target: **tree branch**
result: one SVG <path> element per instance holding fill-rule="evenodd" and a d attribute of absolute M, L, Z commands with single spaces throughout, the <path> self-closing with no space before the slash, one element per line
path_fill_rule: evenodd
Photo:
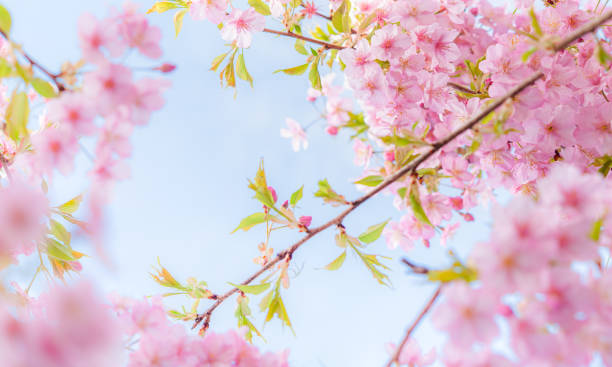
<path fill-rule="evenodd" d="M 298 39 L 312 43 L 320 45 L 328 49 L 334 49 L 341 50 L 346 47 L 336 45 L 331 43 L 322 41 L 307 37 L 294 33 L 290 31 L 285 32 L 264 28 L 263 32 L 284 36 Z"/>
<path fill-rule="evenodd" d="M 373 197 L 408 173 L 414 173 L 420 165 L 449 143 L 468 130 L 472 129 L 476 124 L 503 104 L 517 95 L 544 76 L 543 72 L 537 71 L 501 97 L 495 100 L 479 113 L 458 129 L 446 137 L 433 144 L 431 148 L 411 163 L 386 179 L 371 191 L 349 204 L 348 208 L 326 223 L 308 231 L 307 235 L 286 250 L 279 252 L 275 258 L 240 284 L 248 285 L 259 276 L 283 260 L 290 259 L 299 248 L 310 239 L 331 226 L 338 225 L 353 211 L 366 201 Z M 588 33 L 592 32 L 600 25 L 612 18 L 612 9 L 572 33 L 557 43 L 553 50 L 558 51 L 563 49 L 576 40 Z M 203 329 L 207 327 L 212 313 L 223 301 L 240 290 L 233 288 L 220 296 L 212 306 L 196 318 L 193 327 L 194 329 L 202 320 L 206 320 Z M 288 35 L 281 32 L 273 31 L 269 33 Z M 299 35 L 290 32 L 291 37 Z"/>
<path fill-rule="evenodd" d="M 400 344 L 396 349 L 392 357 L 385 366 L 390 367 L 396 362 L 399 366 L 398 360 L 402 350 L 405 345 L 410 338 L 411 335 L 418 325 L 431 309 L 437 299 L 440 295 L 444 285 L 442 283 L 437 289 L 430 299 L 421 312 L 408 329 L 405 334 Z"/>
<path fill-rule="evenodd" d="M 61 76 L 61 74 L 56 74 L 52 73 L 44 67 L 39 63 L 35 61 L 32 57 L 20 48 L 18 50 L 29 63 L 31 67 L 35 67 L 37 68 L 51 79 L 58 88 L 59 92 L 63 92 L 66 88 L 63 83 L 58 80 Z M 7 34 L 0 28 L 0 35 L 8 41 L 11 42 L 11 41 Z"/>

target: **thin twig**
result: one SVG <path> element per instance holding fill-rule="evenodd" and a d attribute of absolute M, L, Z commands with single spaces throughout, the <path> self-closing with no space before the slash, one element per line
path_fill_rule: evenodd
<path fill-rule="evenodd" d="M 35 67 L 37 68 L 51 79 L 58 88 L 59 92 L 63 92 L 66 88 L 63 83 L 59 79 L 61 78 L 61 74 L 55 74 L 51 72 L 39 63 L 34 60 L 30 55 L 20 48 L 18 50 L 29 63 L 31 67 Z M 11 41 L 7 34 L 0 28 L 0 35 L 10 42 Z"/>
<path fill-rule="evenodd" d="M 430 149 L 408 165 L 389 177 L 367 194 L 348 204 L 348 208 L 326 223 L 318 227 L 308 230 L 307 235 L 287 249 L 278 253 L 276 257 L 240 284 L 248 285 L 258 277 L 281 261 L 291 259 L 295 251 L 314 236 L 330 227 L 341 225 L 343 221 L 348 215 L 362 204 L 383 190 L 409 173 L 414 173 L 418 167 L 442 148 L 468 130 L 472 129 L 475 125 L 506 102 L 510 100 L 544 76 L 543 72 L 537 71 L 501 97 L 496 99 L 483 110 L 458 129 L 446 137 L 433 144 Z M 568 37 L 560 41 L 554 49 L 558 51 L 563 49 L 574 41 L 588 33 L 592 32 L 599 26 L 612 17 L 612 9 L 581 28 L 577 31 L 571 33 Z M 214 304 L 196 318 L 193 327 L 194 328 L 203 320 L 205 320 L 204 327 L 208 327 L 212 312 L 229 297 L 238 292 L 238 288 L 233 288 L 219 297 Z"/>
<path fill-rule="evenodd" d="M 418 274 L 428 274 L 430 270 L 427 268 L 423 266 L 417 265 L 405 258 L 404 257 L 401 261 L 410 268 L 413 273 Z"/>
<path fill-rule="evenodd" d="M 394 363 L 398 363 L 399 357 L 403 348 L 410 338 L 411 335 L 416 328 L 432 307 L 437 299 L 440 295 L 444 285 L 442 283 L 437 289 L 430 299 L 421 312 L 408 329 L 405 334 L 400 344 L 396 349 L 392 357 L 385 366 L 387 367 L 391 367 Z"/>
<path fill-rule="evenodd" d="M 334 49 L 341 50 L 346 47 L 336 45 L 331 43 L 322 41 L 307 37 L 294 33 L 290 31 L 284 32 L 266 28 L 262 31 L 264 32 L 284 36 L 298 39 L 312 43 L 320 45 L 328 49 Z"/>

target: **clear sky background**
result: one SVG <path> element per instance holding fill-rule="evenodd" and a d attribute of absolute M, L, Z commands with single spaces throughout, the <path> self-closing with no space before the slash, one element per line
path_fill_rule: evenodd
<path fill-rule="evenodd" d="M 303 184 L 305 193 L 298 215 L 313 215 L 313 226 L 325 222 L 339 212 L 312 196 L 319 179 L 327 178 L 335 189 L 350 199 L 361 195 L 350 182 L 359 176 L 361 169 L 353 165 L 352 144 L 348 144 L 348 135 L 327 136 L 321 123 L 307 130 L 311 145 L 306 152 L 293 153 L 289 141 L 278 136 L 286 117 L 292 117 L 306 125 L 319 115 L 304 98 L 308 84 L 305 76 L 293 77 L 272 73 L 278 69 L 302 64 L 304 57 L 293 51 L 293 41 L 266 34 L 256 35 L 252 48 L 245 52 L 247 65 L 255 80 L 254 89 L 240 82 L 236 99 L 233 90 L 220 88 L 217 74 L 208 71 L 212 59 L 226 50 L 215 26 L 206 22 L 195 22 L 186 16 L 182 34 L 175 40 L 171 14 L 151 15 L 149 20 L 163 29 L 164 60 L 179 66 L 169 77 L 173 86 L 165 95 L 167 102 L 163 110 L 155 114 L 147 127 L 137 129 L 134 135 L 130 179 L 117 185 L 108 213 L 109 220 L 106 241 L 112 264 L 104 264 L 95 258 L 84 260 L 84 275 L 94 279 L 103 290 L 137 298 L 164 292 L 148 275 L 157 259 L 181 281 L 191 276 L 207 281 L 214 292 L 223 293 L 231 287 L 226 282 L 241 282 L 259 267 L 251 260 L 258 255 L 257 244 L 263 240 L 264 228 L 256 228 L 247 233 L 229 234 L 242 218 L 261 209 L 247 187 L 247 179 L 254 176 L 260 158 L 264 158 L 269 181 L 283 201 Z M 275 320 L 262 328 L 264 316 L 256 310 L 260 297 L 251 297 L 256 323 L 268 341 L 255 341 L 264 349 L 278 350 L 290 348 L 292 366 L 375 366 L 384 364 L 388 357 L 384 344 L 398 341 L 434 290 L 422 279 L 409 275 L 400 263 L 401 251 L 389 251 L 382 239 L 369 247 L 368 252 L 393 256 L 390 262 L 392 287 L 381 287 L 355 257 L 349 256 L 342 269 L 336 272 L 319 270 L 342 252 L 333 242 L 334 231 L 330 230 L 312 239 L 295 254 L 293 269 L 300 270 L 283 296 L 296 336 Z M 120 5 L 123 1 L 35 0 L 3 0 L 13 17 L 13 38 L 41 63 L 56 71 L 64 60 L 77 61 L 79 53 L 76 29 L 79 15 L 86 11 L 101 16 L 106 15 L 110 5 Z M 381 196 L 369 201 L 345 220 L 348 233 L 357 235 L 369 226 L 399 215 L 388 197 Z M 486 209 L 473 211 L 478 223 L 464 225 L 449 245 L 464 256 L 473 243 L 486 239 L 490 226 Z M 435 243 L 430 250 L 420 246 L 408 255 L 415 261 L 434 266 L 451 263 L 444 250 Z M 235 301 L 231 298 L 213 314 L 211 331 L 224 331 L 235 327 Z M 58 204 L 79 193 L 85 183 L 73 177 L 56 176 L 54 198 Z M 439 345 L 441 336 L 425 321 L 414 335 L 426 346 Z M 273 234 L 271 244 L 277 251 L 287 247 L 302 236 L 296 232 Z M 30 258 L 24 262 L 33 266 L 13 270 L 14 275 L 26 281 L 31 277 L 35 264 Z M 80 153 L 77 172 L 85 172 L 92 164 Z M 156 64 L 130 56 L 128 63 L 134 66 L 148 66 Z M 168 300 L 167 305 L 191 305 L 185 297 Z M 154 1 L 137 1 L 144 13 Z M 92 249 L 82 240 L 76 247 L 92 254 Z M 44 289 L 45 283 L 39 279 L 36 289 Z"/>

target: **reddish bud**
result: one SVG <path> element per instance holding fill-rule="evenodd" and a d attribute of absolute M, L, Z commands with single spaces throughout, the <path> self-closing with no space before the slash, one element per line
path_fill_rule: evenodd
<path fill-rule="evenodd" d="M 277 195 L 274 189 L 270 186 L 269 185 L 268 189 L 270 192 L 273 198 L 273 200 L 276 204 L 277 199 Z"/>
<path fill-rule="evenodd" d="M 385 159 L 385 160 L 391 162 L 395 160 L 395 154 L 393 150 L 389 150 L 391 151 L 387 151 L 384 153 Z"/>
<path fill-rule="evenodd" d="M 312 217 L 310 216 L 301 216 L 299 219 L 300 224 L 301 224 L 306 227 L 309 227 L 312 221 Z"/>
<path fill-rule="evenodd" d="M 461 215 L 463 216 L 463 217 L 466 222 L 470 222 L 474 221 L 474 218 L 472 214 L 468 213 L 465 213 Z"/>
<path fill-rule="evenodd" d="M 331 125 L 326 128 L 326 132 L 331 135 L 337 135 L 338 131 L 338 128 L 335 126 L 334 126 Z"/>
<path fill-rule="evenodd" d="M 461 197 L 451 197 L 450 199 L 452 208 L 455 210 L 459 211 L 460 210 L 463 208 L 463 201 Z"/>
<path fill-rule="evenodd" d="M 289 204 L 288 200 L 286 200 L 282 205 L 283 208 L 288 208 Z"/>
<path fill-rule="evenodd" d="M 475 7 L 470 9 L 470 13 L 474 16 L 477 16 L 479 12 L 478 13 L 478 8 Z"/>
<path fill-rule="evenodd" d="M 176 65 L 168 63 L 165 63 L 153 69 L 164 73 L 169 73 L 175 70 L 176 69 Z"/>
<path fill-rule="evenodd" d="M 503 304 L 501 304 L 497 306 L 497 313 L 507 318 L 510 317 L 514 316 L 514 312 L 513 312 L 512 308 L 507 305 Z"/>

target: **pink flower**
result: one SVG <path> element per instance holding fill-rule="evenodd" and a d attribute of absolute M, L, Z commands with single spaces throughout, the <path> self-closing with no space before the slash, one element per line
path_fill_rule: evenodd
<path fill-rule="evenodd" d="M 464 282 L 458 281 L 448 286 L 444 292 L 445 297 L 444 302 L 437 307 L 432 315 L 432 320 L 435 326 L 448 332 L 451 339 L 451 343 L 459 347 L 468 347 L 478 341 L 487 343 L 493 340 L 498 334 L 498 329 L 494 320 L 496 300 L 492 295 L 487 293 L 482 290 L 475 290 L 470 287 Z"/>
<path fill-rule="evenodd" d="M 282 137 L 291 139 L 292 147 L 295 152 L 300 151 L 300 146 L 305 150 L 308 146 L 308 142 L 306 134 L 299 123 L 291 118 L 287 118 L 286 121 L 289 129 L 281 128 L 280 133 Z"/>
<path fill-rule="evenodd" d="M 103 47 L 107 49 L 112 57 L 118 57 L 123 53 L 125 46 L 121 38 L 117 36 L 117 29 L 110 21 L 98 21 L 93 15 L 86 13 L 79 18 L 79 37 L 80 45 L 84 58 L 89 61 L 96 62 L 102 61 L 104 58 L 101 48 Z"/>
<path fill-rule="evenodd" d="M 254 33 L 263 31 L 265 24 L 265 18 L 260 14 L 256 12 L 252 7 L 246 10 L 234 9 L 225 21 L 224 26 L 221 30 L 221 35 L 224 40 L 234 43 L 238 48 L 247 48 L 251 46 L 253 32 Z"/>
<path fill-rule="evenodd" d="M 78 93 L 63 93 L 59 98 L 52 100 L 49 104 L 47 117 L 50 121 L 72 129 L 77 134 L 83 134 L 87 135 L 91 134 L 96 130 L 93 121 L 96 114 L 95 107 L 90 99 L 82 94 Z"/>
<path fill-rule="evenodd" d="M 43 222 L 47 217 L 49 210 L 47 199 L 41 191 L 33 189 L 26 183 L 19 178 L 13 177 L 12 183 L 0 189 L 0 203 L 2 203 L 2 210 L 0 210 L 0 255 L 4 256 L 9 255 L 13 256 L 21 254 L 27 254 L 31 253 L 37 243 L 43 236 L 45 229 Z"/>
<path fill-rule="evenodd" d="M 455 43 L 457 37 L 459 33 L 457 30 L 443 29 L 440 25 L 435 24 L 428 26 L 420 26 L 415 29 L 412 34 L 415 44 L 432 59 L 431 63 L 432 67 L 438 67 L 445 69 L 453 69 L 453 63 L 459 59 L 460 53 L 459 49 Z"/>
<path fill-rule="evenodd" d="M 374 58 L 381 60 L 394 60 L 402 56 L 411 43 L 410 39 L 398 26 L 388 25 L 377 31 L 372 38 L 371 43 L 371 51 Z"/>
<path fill-rule="evenodd" d="M 358 166 L 363 166 L 367 167 L 368 166 L 373 153 L 372 147 L 368 144 L 359 139 L 354 140 L 353 150 L 355 154 L 354 164 Z"/>
<path fill-rule="evenodd" d="M 66 175 L 70 173 L 72 169 L 75 156 L 79 149 L 77 139 L 69 129 L 65 128 L 57 128 L 49 127 L 32 137 L 32 142 L 35 154 L 33 159 L 38 170 L 42 173 L 51 173 L 54 169 L 58 169 L 62 174 Z"/>
<path fill-rule="evenodd" d="M 130 118 L 133 123 L 137 125 L 142 125 L 147 123 L 150 118 L 152 112 L 159 110 L 164 106 L 164 100 L 162 94 L 162 92 L 170 86 L 170 81 L 163 79 L 153 79 L 145 78 L 135 82 L 135 91 L 131 106 L 131 114 Z"/>
<path fill-rule="evenodd" d="M 215 24 L 223 22 L 225 16 L 225 12 L 228 6 L 228 0 L 192 0 L 189 10 L 191 17 L 195 20 L 201 20 L 206 19 Z"/>
<path fill-rule="evenodd" d="M 137 48 L 141 54 L 149 58 L 154 59 L 160 58 L 162 55 L 162 51 L 159 44 L 162 36 L 161 30 L 155 26 L 151 26 L 145 16 L 134 12 L 129 11 L 120 17 L 119 31 L 130 48 Z"/>
<path fill-rule="evenodd" d="M 417 341 L 411 338 L 403 347 L 398 358 L 399 366 L 406 365 L 412 367 L 424 367 L 432 365 L 436 360 L 436 353 L 435 349 L 431 349 L 427 354 L 423 354 Z M 390 354 L 394 354 L 396 352 L 396 348 L 395 344 L 389 343 L 387 345 L 387 349 Z"/>
<path fill-rule="evenodd" d="M 84 89 L 87 95 L 94 100 L 99 113 L 103 115 L 107 115 L 119 106 L 123 104 L 129 104 L 133 101 L 136 94 L 136 88 L 132 82 L 132 75 L 131 70 L 124 66 L 117 64 L 106 63 L 97 70 L 86 75 L 85 80 Z"/>

